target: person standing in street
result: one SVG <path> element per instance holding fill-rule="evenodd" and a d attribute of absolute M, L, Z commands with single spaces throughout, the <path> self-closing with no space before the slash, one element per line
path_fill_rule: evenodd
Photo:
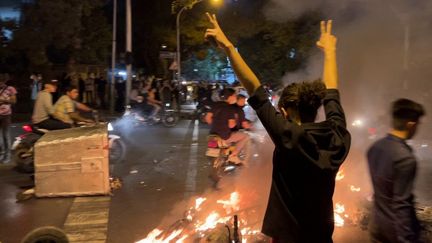
<path fill-rule="evenodd" d="M 284 88 L 278 106 L 279 112 L 271 103 L 267 92 L 257 77 L 222 31 L 215 16 L 207 13 L 208 18 L 212 28 L 206 30 L 205 39 L 215 41 L 228 57 L 236 75 L 250 96 L 248 101 L 255 111 L 274 144 L 272 180 L 268 202 L 262 228 L 262 232 L 272 238 L 273 242 L 282 243 L 296 242 L 303 243 L 331 243 L 334 229 L 334 218 L 332 197 L 334 192 L 336 174 L 347 156 L 350 148 L 351 137 L 346 128 L 346 120 L 339 96 L 336 57 L 336 37 L 331 33 L 332 21 L 321 21 L 321 36 L 317 45 L 324 53 L 324 64 L 323 83 L 320 79 L 313 82 L 294 83 Z M 326 120 L 321 122 L 315 122 L 318 109 L 321 105 L 325 108 Z"/>
<path fill-rule="evenodd" d="M 392 129 L 387 136 L 375 142 L 370 148 L 367 153 L 368 164 L 374 191 L 374 206 L 372 212 L 372 221 L 370 229 L 371 241 L 375 243 L 421 243 L 420 237 L 421 233 L 420 224 L 416 216 L 413 191 L 416 174 L 417 162 L 412 149 L 405 141 L 414 137 L 417 131 L 421 117 L 425 115 L 423 106 L 411 100 L 405 99 L 399 99 L 392 103 Z"/>
<path fill-rule="evenodd" d="M 42 84 L 38 77 L 37 73 L 33 73 L 30 77 L 31 81 L 30 87 L 31 91 L 31 100 L 32 102 L 31 107 L 33 107 L 35 103 L 37 96 L 39 92 L 42 88 Z"/>
<path fill-rule="evenodd" d="M 1 134 L 0 139 L 0 161 L 7 164 L 10 160 L 10 156 L 11 142 L 10 132 L 11 116 L 12 112 L 11 105 L 16 103 L 16 96 L 17 92 L 15 88 L 7 85 L 5 77 L 0 77 L 0 130 Z"/>

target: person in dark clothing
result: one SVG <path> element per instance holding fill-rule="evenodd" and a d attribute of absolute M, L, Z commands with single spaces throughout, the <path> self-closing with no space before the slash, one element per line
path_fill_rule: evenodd
<path fill-rule="evenodd" d="M 79 101 L 82 102 L 84 101 L 85 84 L 85 82 L 81 75 L 79 75 L 78 82 L 79 95 L 78 98 L 79 96 Z"/>
<path fill-rule="evenodd" d="M 97 93 L 99 105 L 99 107 L 105 109 L 106 107 L 105 96 L 106 92 L 107 80 L 103 77 L 101 76 L 95 80 L 96 87 L 97 89 Z"/>
<path fill-rule="evenodd" d="M 407 99 L 399 99 L 392 104 L 393 128 L 387 136 L 375 142 L 367 152 L 368 164 L 374 190 L 374 206 L 372 212 L 372 220 L 370 231 L 372 242 L 393 243 L 405 242 L 408 243 L 420 243 L 420 225 L 415 211 L 413 190 L 417 164 L 412 148 L 406 142 L 407 139 L 411 139 L 415 134 L 420 123 L 420 119 L 425 113 L 422 105 Z"/>
<path fill-rule="evenodd" d="M 255 110 L 264 127 L 267 131 L 275 146 L 273 157 L 273 168 L 271 189 L 262 229 L 263 233 L 273 238 L 275 242 L 325 243 L 332 242 L 332 235 L 334 228 L 332 196 L 334 192 L 335 178 L 339 168 L 347 156 L 350 146 L 350 135 L 346 128 L 346 121 L 339 97 L 336 58 L 336 37 L 331 34 L 331 28 L 332 22 L 321 22 L 321 36 L 317 44 L 324 52 L 324 71 L 323 78 L 324 84 L 318 81 L 311 83 L 291 84 L 285 88 L 278 104 L 280 113 L 272 105 L 265 90 L 258 79 L 220 28 L 215 15 L 207 14 L 209 22 L 213 25 L 213 29 L 207 29 L 205 37 L 214 39 L 219 47 L 226 53 L 239 80 L 251 96 L 248 101 Z M 326 121 L 314 123 L 317 114 L 317 110 L 322 103 L 325 107 Z"/>
<path fill-rule="evenodd" d="M 246 119 L 245 113 L 243 109 L 246 103 L 246 96 L 240 94 L 238 95 L 237 96 L 237 100 L 236 104 L 233 104 L 232 107 L 234 110 L 236 122 L 236 126 L 230 130 L 234 131 L 237 131 L 241 129 L 247 129 L 251 128 L 250 120 Z"/>
<path fill-rule="evenodd" d="M 235 148 L 228 158 L 228 162 L 229 161 L 235 164 L 242 164 L 243 162 L 238 158 L 238 154 L 245 148 L 249 139 L 248 135 L 244 133 L 239 131 L 235 131 L 231 130 L 237 125 L 235 109 L 231 106 L 237 102 L 237 98 L 234 90 L 229 88 L 225 88 L 221 93 L 221 98 L 223 98 L 223 101 L 217 102 L 212 106 L 211 110 L 207 113 L 205 118 L 206 122 L 210 125 L 210 133 L 218 136 L 228 144 L 235 143 Z"/>

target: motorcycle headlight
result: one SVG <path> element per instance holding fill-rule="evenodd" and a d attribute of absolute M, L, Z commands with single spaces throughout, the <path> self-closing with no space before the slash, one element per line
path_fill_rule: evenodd
<path fill-rule="evenodd" d="M 107 129 L 109 132 L 114 130 L 114 129 L 111 123 L 108 123 L 107 128 Z"/>

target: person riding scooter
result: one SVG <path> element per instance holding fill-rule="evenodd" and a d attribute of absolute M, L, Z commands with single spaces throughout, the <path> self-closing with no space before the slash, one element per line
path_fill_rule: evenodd
<path fill-rule="evenodd" d="M 66 89 L 66 94 L 60 97 L 54 106 L 54 110 L 53 117 L 65 123 L 69 124 L 73 126 L 79 122 L 93 123 L 94 121 L 90 119 L 87 119 L 81 116 L 77 111 L 77 109 L 87 112 L 93 111 L 92 109 L 85 105 L 77 101 L 76 101 L 78 97 L 79 93 L 77 87 L 72 85 Z"/>
<path fill-rule="evenodd" d="M 39 128 L 50 130 L 68 129 L 72 126 L 69 124 L 53 118 L 52 116 L 54 112 L 54 107 L 52 101 L 52 93 L 56 92 L 57 88 L 57 81 L 55 80 L 44 81 L 44 90 L 40 91 L 37 96 L 34 107 L 32 117 L 32 123 Z"/>
<path fill-rule="evenodd" d="M 237 155 L 243 150 L 249 139 L 248 135 L 242 132 L 238 131 L 234 131 L 230 130 L 237 126 L 236 115 L 236 110 L 231 106 L 237 102 L 237 97 L 234 89 L 229 88 L 225 88 L 221 93 L 221 97 L 223 101 L 216 102 L 208 113 L 207 113 L 205 118 L 207 123 L 211 126 L 210 133 L 218 136 L 227 144 L 235 143 L 235 148 L 227 160 L 235 164 L 242 164 L 242 162 Z"/>

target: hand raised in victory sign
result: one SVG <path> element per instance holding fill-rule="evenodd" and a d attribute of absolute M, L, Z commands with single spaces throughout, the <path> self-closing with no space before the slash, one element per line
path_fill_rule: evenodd
<path fill-rule="evenodd" d="M 211 15 L 208 13 L 206 13 L 207 16 L 209 21 L 213 26 L 213 28 L 209 29 L 206 30 L 205 37 L 208 40 L 213 39 L 220 48 L 224 49 L 228 48 L 232 46 L 232 43 L 231 43 L 223 32 L 219 25 L 215 14 Z"/>
<path fill-rule="evenodd" d="M 332 20 L 328 20 L 326 24 L 326 21 L 321 21 L 320 25 L 321 27 L 321 35 L 319 41 L 317 41 L 317 46 L 325 52 L 331 51 L 335 51 L 336 50 L 336 46 L 337 38 L 331 33 L 332 29 Z"/>

